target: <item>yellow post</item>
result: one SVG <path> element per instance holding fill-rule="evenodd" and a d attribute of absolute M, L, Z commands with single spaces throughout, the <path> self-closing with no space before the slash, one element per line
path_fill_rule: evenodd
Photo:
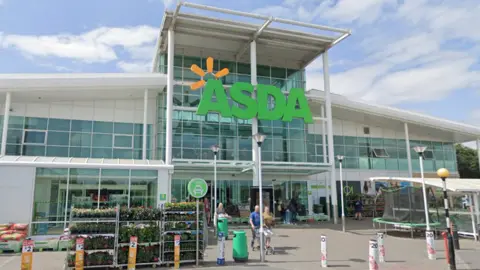
<path fill-rule="evenodd" d="M 22 247 L 21 262 L 21 270 L 32 270 L 33 258 L 33 254 L 34 244 L 33 240 L 24 240 L 23 243 Z"/>
<path fill-rule="evenodd" d="M 77 238 L 76 239 L 76 250 L 75 255 L 76 253 L 75 260 L 75 270 L 83 270 L 84 268 L 84 238 L 79 237 Z"/>
<path fill-rule="evenodd" d="M 135 270 L 136 266 L 137 247 L 138 243 L 138 238 L 135 236 L 131 236 L 130 239 L 129 251 L 128 260 L 128 264 L 127 269 L 130 270 Z"/>
<path fill-rule="evenodd" d="M 174 240 L 174 269 L 179 269 L 180 265 L 180 235 L 175 235 Z"/>

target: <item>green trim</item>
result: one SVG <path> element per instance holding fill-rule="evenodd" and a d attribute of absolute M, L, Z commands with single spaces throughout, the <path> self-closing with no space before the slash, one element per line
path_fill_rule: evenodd
<path fill-rule="evenodd" d="M 426 224 L 424 223 L 417 223 L 399 222 L 387 221 L 382 218 L 375 218 L 374 217 L 373 222 L 384 224 L 399 225 L 407 225 L 407 226 L 419 228 L 420 227 L 426 227 Z M 439 227 L 441 224 L 438 222 L 434 222 L 429 224 L 432 227 Z"/>

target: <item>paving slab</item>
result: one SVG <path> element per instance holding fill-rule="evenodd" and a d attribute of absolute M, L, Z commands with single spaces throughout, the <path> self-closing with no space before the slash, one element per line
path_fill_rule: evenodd
<path fill-rule="evenodd" d="M 376 236 L 376 232 L 369 221 L 348 221 L 347 226 L 347 232 L 342 232 L 339 225 L 327 224 L 288 226 L 275 228 L 272 243 L 276 250 L 276 255 L 267 255 L 264 263 L 260 262 L 260 251 L 249 251 L 249 259 L 247 263 L 234 263 L 232 256 L 232 240 L 226 240 L 225 255 L 226 265 L 221 267 L 216 266 L 217 248 L 215 241 L 211 241 L 206 251 L 206 256 L 200 268 L 185 265 L 180 268 L 185 269 L 207 269 L 220 268 L 226 270 L 248 268 L 252 270 L 262 269 L 267 270 L 282 270 L 286 269 L 293 270 L 316 269 L 321 268 L 320 261 L 320 236 L 324 233 L 328 238 L 328 259 L 329 269 L 360 270 L 368 269 L 368 241 Z M 437 260 L 431 260 L 427 258 L 425 239 L 421 238 L 410 239 L 408 232 L 405 237 L 391 236 L 386 236 L 385 240 L 386 258 L 386 263 L 380 264 L 380 270 L 430 270 L 447 269 L 443 246 L 443 240 L 439 239 L 434 242 L 437 248 Z M 457 269 L 471 270 L 480 269 L 480 245 L 468 239 L 461 239 L 461 250 L 457 250 Z M 36 252 L 33 257 L 34 265 L 33 270 L 62 270 L 65 256 L 65 252 Z M 20 268 L 20 256 L 13 254 L 0 254 L 0 270 L 16 270 Z M 251 235 L 249 229 L 245 229 L 250 240 Z"/>

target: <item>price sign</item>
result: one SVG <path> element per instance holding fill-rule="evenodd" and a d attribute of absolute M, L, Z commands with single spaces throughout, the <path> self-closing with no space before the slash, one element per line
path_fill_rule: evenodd
<path fill-rule="evenodd" d="M 130 238 L 129 251 L 128 260 L 128 264 L 127 269 L 130 270 L 135 270 L 136 264 L 137 248 L 138 242 L 138 238 L 135 236 L 131 236 Z"/>
<path fill-rule="evenodd" d="M 84 268 L 84 238 L 79 238 L 81 237 L 77 238 L 76 239 L 76 248 L 75 255 L 76 253 L 75 260 L 75 270 L 83 270 Z"/>
<path fill-rule="evenodd" d="M 22 247 L 21 264 L 21 270 L 32 270 L 32 266 L 33 254 L 34 244 L 33 240 L 24 240 L 23 243 Z"/>
<path fill-rule="evenodd" d="M 179 269 L 180 265 L 180 235 L 175 235 L 174 240 L 174 269 Z"/>

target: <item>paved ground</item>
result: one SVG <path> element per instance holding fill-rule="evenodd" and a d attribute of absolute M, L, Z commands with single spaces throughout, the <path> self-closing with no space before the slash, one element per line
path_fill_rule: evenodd
<path fill-rule="evenodd" d="M 339 232 L 339 226 L 328 224 L 323 224 L 319 226 L 300 226 L 293 228 L 275 228 L 276 237 L 272 238 L 272 243 L 277 251 L 275 255 L 267 255 L 265 264 L 259 261 L 259 252 L 250 252 L 249 262 L 244 264 L 234 263 L 232 257 L 231 239 L 226 242 L 226 265 L 220 268 L 227 270 L 248 268 L 252 270 L 316 269 L 320 268 L 320 234 L 328 235 L 328 260 L 330 269 L 361 270 L 368 269 L 368 242 L 375 234 L 370 222 L 348 221 L 347 226 L 348 233 Z M 421 238 L 417 239 L 401 238 L 394 236 L 387 236 L 385 240 L 386 254 L 386 263 L 380 265 L 380 269 L 403 270 L 430 270 L 447 269 L 444 253 L 442 240 L 436 240 L 437 254 L 437 260 L 432 261 L 427 259 L 425 244 L 425 240 Z M 467 270 L 480 269 L 480 244 L 466 239 L 461 241 L 461 250 L 457 252 L 457 269 L 463 269 Z M 62 270 L 64 256 L 64 252 L 45 252 L 34 254 L 34 270 Z M 0 255 L 0 270 L 17 270 L 20 266 L 20 257 L 16 255 L 5 255 Z M 207 248 L 205 261 L 200 269 L 208 269 L 219 268 L 215 265 L 217 254 L 217 247 L 212 245 Z M 182 269 L 194 269 L 185 265 Z"/>

